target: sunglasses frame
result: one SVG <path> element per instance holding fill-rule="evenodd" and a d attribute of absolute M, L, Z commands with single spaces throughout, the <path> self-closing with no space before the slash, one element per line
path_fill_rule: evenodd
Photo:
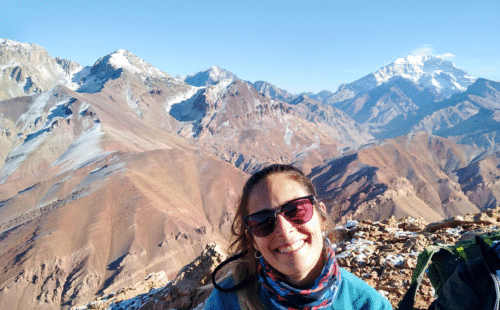
<path fill-rule="evenodd" d="M 310 221 L 312 217 L 307 221 L 303 223 L 299 224 L 295 223 L 288 218 L 283 211 L 286 207 L 295 202 L 299 200 L 306 199 L 310 201 L 313 209 L 317 201 L 315 195 L 309 195 L 307 196 L 299 197 L 290 201 L 280 206 L 276 210 L 268 209 L 262 210 L 251 214 L 244 217 L 243 220 L 245 226 L 254 236 L 263 238 L 271 234 L 274 230 L 276 226 L 276 220 L 278 213 L 282 213 L 285 219 L 291 223 L 295 225 L 301 225 L 306 223 Z M 273 214 L 269 217 L 274 219 L 274 226 L 270 233 L 265 235 L 259 235 L 254 233 L 251 228 L 248 224 L 250 217 L 254 216 L 260 213 Z"/>

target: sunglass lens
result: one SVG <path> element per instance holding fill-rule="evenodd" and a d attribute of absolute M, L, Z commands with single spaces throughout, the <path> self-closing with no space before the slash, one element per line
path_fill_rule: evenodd
<path fill-rule="evenodd" d="M 263 213 L 252 216 L 247 219 L 247 224 L 253 234 L 257 236 L 262 237 L 269 235 L 274 230 L 274 226 L 275 222 L 274 214 L 272 213 Z"/>
<path fill-rule="evenodd" d="M 294 201 L 288 205 L 283 208 L 283 212 L 287 219 L 297 224 L 303 224 L 307 222 L 312 218 L 313 212 L 313 205 L 309 199 L 299 199 L 301 200 Z"/>

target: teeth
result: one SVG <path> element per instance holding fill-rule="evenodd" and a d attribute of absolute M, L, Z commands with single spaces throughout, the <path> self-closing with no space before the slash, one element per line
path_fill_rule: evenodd
<path fill-rule="evenodd" d="M 303 246 L 304 244 L 304 240 L 300 240 L 291 245 L 279 248 L 278 251 L 281 253 L 286 253 L 291 252 L 297 250 Z"/>

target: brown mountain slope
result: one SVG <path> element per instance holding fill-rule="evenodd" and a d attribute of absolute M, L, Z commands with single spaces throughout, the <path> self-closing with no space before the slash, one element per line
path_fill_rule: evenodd
<path fill-rule="evenodd" d="M 335 158 L 321 166 L 314 168 L 310 175 L 323 198 L 339 207 L 331 212 L 345 221 L 350 218 L 380 220 L 393 215 L 399 218 L 406 216 L 422 217 L 430 221 L 434 221 L 460 214 L 475 212 L 497 205 L 498 189 L 497 177 L 500 173 L 497 166 L 498 158 L 497 154 L 481 154 L 481 150 L 457 145 L 448 140 L 423 133 L 386 140 L 377 145 L 364 147 L 355 153 Z"/>
<path fill-rule="evenodd" d="M 210 242 L 216 240 L 224 244 L 230 216 L 245 177 L 242 171 L 175 135 L 155 126 L 153 115 L 146 123 L 119 100 L 119 92 L 109 90 L 107 84 L 102 92 L 94 94 L 80 94 L 61 87 L 45 99 L 29 98 L 30 108 L 38 101 L 37 116 L 18 123 L 4 115 L 4 122 L 10 121 L 13 134 L 4 140 L 10 149 L 1 173 L 3 182 L 0 186 L 0 308 L 19 309 L 57 309 L 92 299 L 95 294 L 109 291 L 137 281 L 152 271 L 165 270 L 171 277 Z M 119 87 L 125 81 L 113 81 L 109 87 Z M 16 135 L 16 130 L 27 134 Z"/>
<path fill-rule="evenodd" d="M 251 86 L 240 80 L 233 81 L 224 81 L 218 84 L 207 88 L 192 99 L 173 107 L 170 113 L 183 123 L 180 135 L 192 139 L 198 145 L 205 147 L 224 160 L 228 161 L 245 171 L 252 171 L 270 163 L 287 163 L 294 162 L 308 170 L 321 163 L 323 159 L 338 154 L 337 149 L 342 146 L 338 139 L 335 129 L 325 124 L 317 124 L 308 120 L 303 116 L 293 111 L 291 105 L 280 101 L 275 101 L 261 95 Z"/>

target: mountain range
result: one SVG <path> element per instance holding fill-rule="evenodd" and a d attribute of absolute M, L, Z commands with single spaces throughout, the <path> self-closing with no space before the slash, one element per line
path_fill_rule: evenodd
<path fill-rule="evenodd" d="M 137 282 L 150 273 L 163 270 L 170 279 L 211 242 L 227 245 L 231 220 L 242 187 L 249 173 L 271 163 L 291 163 L 301 168 L 311 177 L 334 220 L 340 222 L 350 219 L 382 220 L 391 216 L 415 216 L 434 221 L 469 212 L 477 212 L 498 206 L 500 169 L 497 148 L 497 107 L 500 103 L 499 82 L 471 77 L 444 58 L 407 56 L 351 84 L 343 84 L 336 93 L 327 91 L 294 95 L 264 81 L 248 82 L 217 66 L 186 77 L 172 77 L 126 50 L 118 50 L 97 60 L 93 66 L 83 67 L 73 61 L 53 58 L 40 46 L 0 38 L 0 222 L 0 308 L 66 309 Z"/>

